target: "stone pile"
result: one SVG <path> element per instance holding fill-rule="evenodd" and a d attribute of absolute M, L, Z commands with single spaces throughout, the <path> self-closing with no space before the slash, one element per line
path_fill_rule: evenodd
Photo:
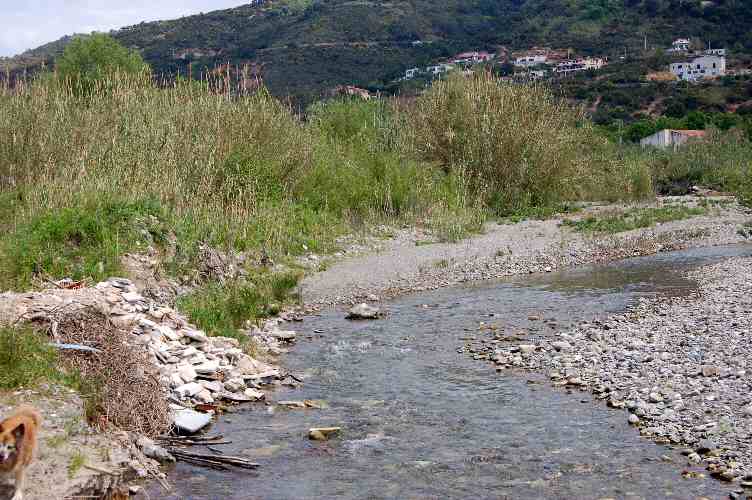
<path fill-rule="evenodd" d="M 249 402 L 262 400 L 265 396 L 262 387 L 282 378 L 280 369 L 255 359 L 245 353 L 237 339 L 222 337 L 210 337 L 204 332 L 190 325 L 187 319 L 172 308 L 160 306 L 139 294 L 135 285 L 128 279 L 112 278 L 96 285 L 95 289 L 102 294 L 111 321 L 117 326 L 130 332 L 133 343 L 141 345 L 147 350 L 152 361 L 159 371 L 160 380 L 170 400 L 178 422 L 185 420 L 205 422 L 183 409 L 222 401 L 237 402 Z M 256 327 L 247 332 L 261 348 L 273 353 L 282 352 L 281 344 L 295 341 L 295 332 L 281 330 L 278 326 L 281 320 L 267 321 L 262 329 Z"/>
<path fill-rule="evenodd" d="M 586 323 L 557 337 L 513 345 L 485 343 L 472 349 L 476 357 L 493 361 L 499 369 L 525 369 L 546 371 L 554 385 L 575 389 L 589 390 L 612 407 L 627 411 L 627 422 L 640 428 L 640 433 L 660 443 L 682 446 L 689 463 L 703 463 L 714 477 L 728 481 L 739 481 L 744 487 L 752 487 L 752 314 L 752 258 L 735 258 L 720 264 L 706 267 L 691 275 L 701 283 L 701 290 L 695 296 L 667 299 L 643 299 L 625 313 L 613 316 L 606 321 Z"/>

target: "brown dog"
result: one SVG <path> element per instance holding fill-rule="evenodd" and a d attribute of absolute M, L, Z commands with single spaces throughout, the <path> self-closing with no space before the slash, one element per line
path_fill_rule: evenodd
<path fill-rule="evenodd" d="M 41 416 L 35 408 L 23 404 L 10 416 L 0 423 L 0 476 L 15 475 L 15 493 L 11 500 L 22 500 L 26 469 L 33 459 L 37 445 L 37 434 L 42 421 Z"/>

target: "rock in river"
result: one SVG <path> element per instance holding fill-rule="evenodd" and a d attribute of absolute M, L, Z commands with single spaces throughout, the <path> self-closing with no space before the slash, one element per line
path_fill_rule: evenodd
<path fill-rule="evenodd" d="M 211 422 L 212 417 L 208 414 L 198 412 L 188 409 L 176 410 L 173 416 L 173 422 L 176 429 L 185 433 L 193 434 L 205 427 Z"/>
<path fill-rule="evenodd" d="M 325 428 L 311 428 L 308 435 L 309 439 L 321 441 L 326 440 L 331 436 L 340 432 L 342 427 L 327 427 Z"/>
<path fill-rule="evenodd" d="M 365 319 L 369 320 L 378 319 L 382 317 L 382 313 L 379 308 L 373 307 L 367 304 L 363 303 L 357 305 L 350 309 L 347 315 L 347 319 Z"/>

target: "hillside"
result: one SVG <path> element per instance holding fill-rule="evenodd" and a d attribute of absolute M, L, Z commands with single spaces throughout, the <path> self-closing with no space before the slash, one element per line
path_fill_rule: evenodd
<path fill-rule="evenodd" d="M 616 55 L 643 47 L 646 35 L 650 46 L 665 47 L 674 38 L 682 36 L 752 54 L 752 4 L 742 0 L 701 1 L 697 0 L 395 0 L 388 1 L 316 0 L 270 0 L 175 20 L 143 23 L 112 33 L 121 43 L 140 50 L 157 73 L 197 75 L 220 64 L 244 65 L 253 63 L 253 73 L 262 77 L 267 86 L 276 94 L 314 97 L 334 85 L 348 83 L 377 88 L 400 74 L 408 67 L 426 63 L 460 50 L 505 47 L 514 50 L 539 45 L 573 49 L 583 54 Z M 56 42 L 24 54 L 27 61 L 54 57 L 65 44 Z"/>

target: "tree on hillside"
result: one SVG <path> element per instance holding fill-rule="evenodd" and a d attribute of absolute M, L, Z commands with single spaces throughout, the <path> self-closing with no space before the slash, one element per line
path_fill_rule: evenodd
<path fill-rule="evenodd" d="M 74 91 L 79 94 L 89 94 L 97 87 L 106 88 L 110 87 L 116 77 L 128 77 L 136 81 L 140 79 L 148 80 L 149 74 L 149 67 L 138 53 L 123 46 L 111 37 L 104 34 L 93 34 L 89 36 L 76 38 L 66 48 L 63 54 L 56 62 L 56 68 L 58 77 L 62 82 L 69 83 Z"/>

